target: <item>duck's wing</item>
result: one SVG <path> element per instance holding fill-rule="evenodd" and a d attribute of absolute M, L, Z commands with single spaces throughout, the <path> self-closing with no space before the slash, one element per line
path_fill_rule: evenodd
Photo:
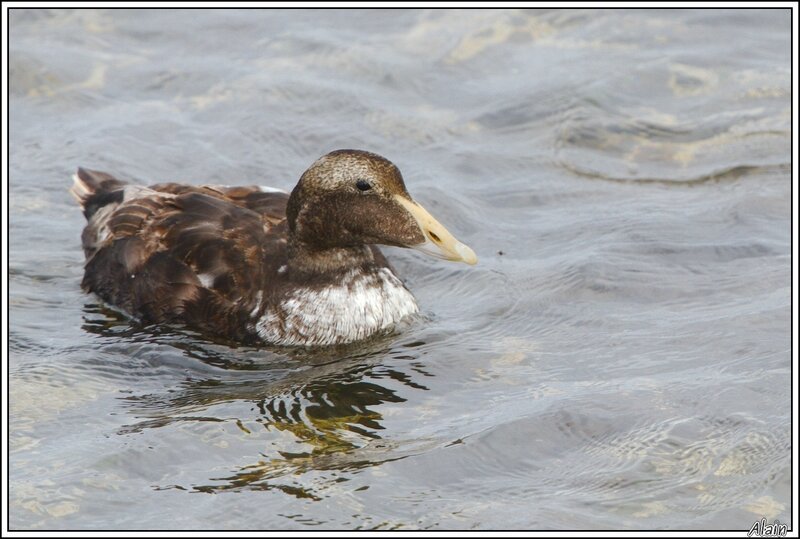
<path fill-rule="evenodd" d="M 147 188 L 126 184 L 108 175 L 80 169 L 73 192 L 81 202 L 88 222 L 83 234 L 83 243 L 87 258 L 83 287 L 145 322 L 180 322 L 238 339 L 245 338 L 249 313 L 259 305 L 269 278 L 286 260 L 285 194 L 245 192 L 225 193 L 224 188 L 182 186 L 175 184 L 162 184 Z"/>
<path fill-rule="evenodd" d="M 181 194 L 196 192 L 223 199 L 258 213 L 267 223 L 276 224 L 286 219 L 286 207 L 289 197 L 289 193 L 283 190 L 254 185 L 248 186 L 225 186 L 219 185 L 199 186 L 171 183 L 163 183 L 149 187 L 152 189 L 168 193 Z"/>

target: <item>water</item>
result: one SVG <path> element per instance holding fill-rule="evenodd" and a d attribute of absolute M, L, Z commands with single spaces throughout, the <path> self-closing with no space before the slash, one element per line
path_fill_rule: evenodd
<path fill-rule="evenodd" d="M 790 524 L 790 20 L 788 10 L 605 11 L 94 11 L 12 10 L 10 20 L 10 527 L 17 529 L 367 529 L 748 529 L 761 517 Z M 477 267 L 449 264 L 400 249 L 385 250 L 422 305 L 424 316 L 383 339 L 332 351 L 292 353 L 218 343 L 181 329 L 136 326 L 81 291 L 83 218 L 66 190 L 78 164 L 142 182 L 259 183 L 289 189 L 312 160 L 333 149 L 350 147 L 380 152 L 402 168 L 410 192 L 481 258 Z"/>

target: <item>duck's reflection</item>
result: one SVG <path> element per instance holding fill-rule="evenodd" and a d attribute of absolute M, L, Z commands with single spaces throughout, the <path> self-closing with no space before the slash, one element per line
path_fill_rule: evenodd
<path fill-rule="evenodd" d="M 289 434 L 302 450 L 295 452 L 280 450 L 264 451 L 257 462 L 234 470 L 230 476 L 210 479 L 208 485 L 192 485 L 194 491 L 213 492 L 243 489 L 278 489 L 298 497 L 317 498 L 315 494 L 295 484 L 282 484 L 280 479 L 310 470 L 345 470 L 362 468 L 397 458 L 389 449 L 391 444 L 381 438 L 383 416 L 379 410 L 381 404 L 405 402 L 394 388 L 402 387 L 428 390 L 418 379 L 430 375 L 414 358 L 413 344 L 408 347 L 392 346 L 396 339 L 388 336 L 354 346 L 320 350 L 271 350 L 225 346 L 175 329 L 138 327 L 115 314 L 97 306 L 87 306 L 84 329 L 95 334 L 138 342 L 156 343 L 214 368 L 212 377 L 202 371 L 163 391 L 124 396 L 122 400 L 130 413 L 141 420 L 123 427 L 119 434 L 128 434 L 188 421 L 233 421 L 247 434 L 255 423 L 270 432 Z M 386 356 L 405 360 L 409 373 L 386 366 Z M 229 416 L 233 409 L 239 417 Z"/>
<path fill-rule="evenodd" d="M 340 377 L 330 376 L 315 380 L 280 395 L 268 395 L 258 400 L 259 421 L 265 428 L 291 434 L 294 439 L 302 444 L 303 451 L 278 450 L 272 455 L 264 454 L 258 462 L 240 469 L 230 476 L 212 479 L 214 484 L 194 487 L 198 491 L 210 492 L 243 489 L 279 489 L 296 496 L 317 498 L 312 492 L 297 485 L 283 485 L 279 479 L 308 471 L 337 470 L 350 470 L 371 466 L 387 460 L 386 444 L 381 442 L 380 430 L 383 417 L 374 407 L 386 402 L 401 402 L 405 400 L 393 391 L 373 382 L 356 379 L 352 370 Z"/>

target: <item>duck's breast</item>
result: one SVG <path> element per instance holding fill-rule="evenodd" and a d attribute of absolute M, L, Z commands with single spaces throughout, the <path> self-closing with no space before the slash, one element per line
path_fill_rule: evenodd
<path fill-rule="evenodd" d="M 268 342 L 284 345 L 326 345 L 346 343 L 366 338 L 376 332 L 388 328 L 410 314 L 418 312 L 417 302 L 411 293 L 389 268 L 383 267 L 366 273 L 363 269 L 352 270 L 345 274 L 339 282 L 319 287 L 300 287 L 290 293 L 274 307 L 268 308 L 255 324 L 255 330 L 262 339 Z"/>

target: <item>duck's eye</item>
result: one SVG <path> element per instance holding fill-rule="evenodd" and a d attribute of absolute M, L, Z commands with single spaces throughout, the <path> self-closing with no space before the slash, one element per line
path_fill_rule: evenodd
<path fill-rule="evenodd" d="M 371 189 L 372 188 L 371 184 L 367 181 L 362 179 L 358 179 L 356 183 L 356 187 L 361 191 L 367 191 Z"/>

